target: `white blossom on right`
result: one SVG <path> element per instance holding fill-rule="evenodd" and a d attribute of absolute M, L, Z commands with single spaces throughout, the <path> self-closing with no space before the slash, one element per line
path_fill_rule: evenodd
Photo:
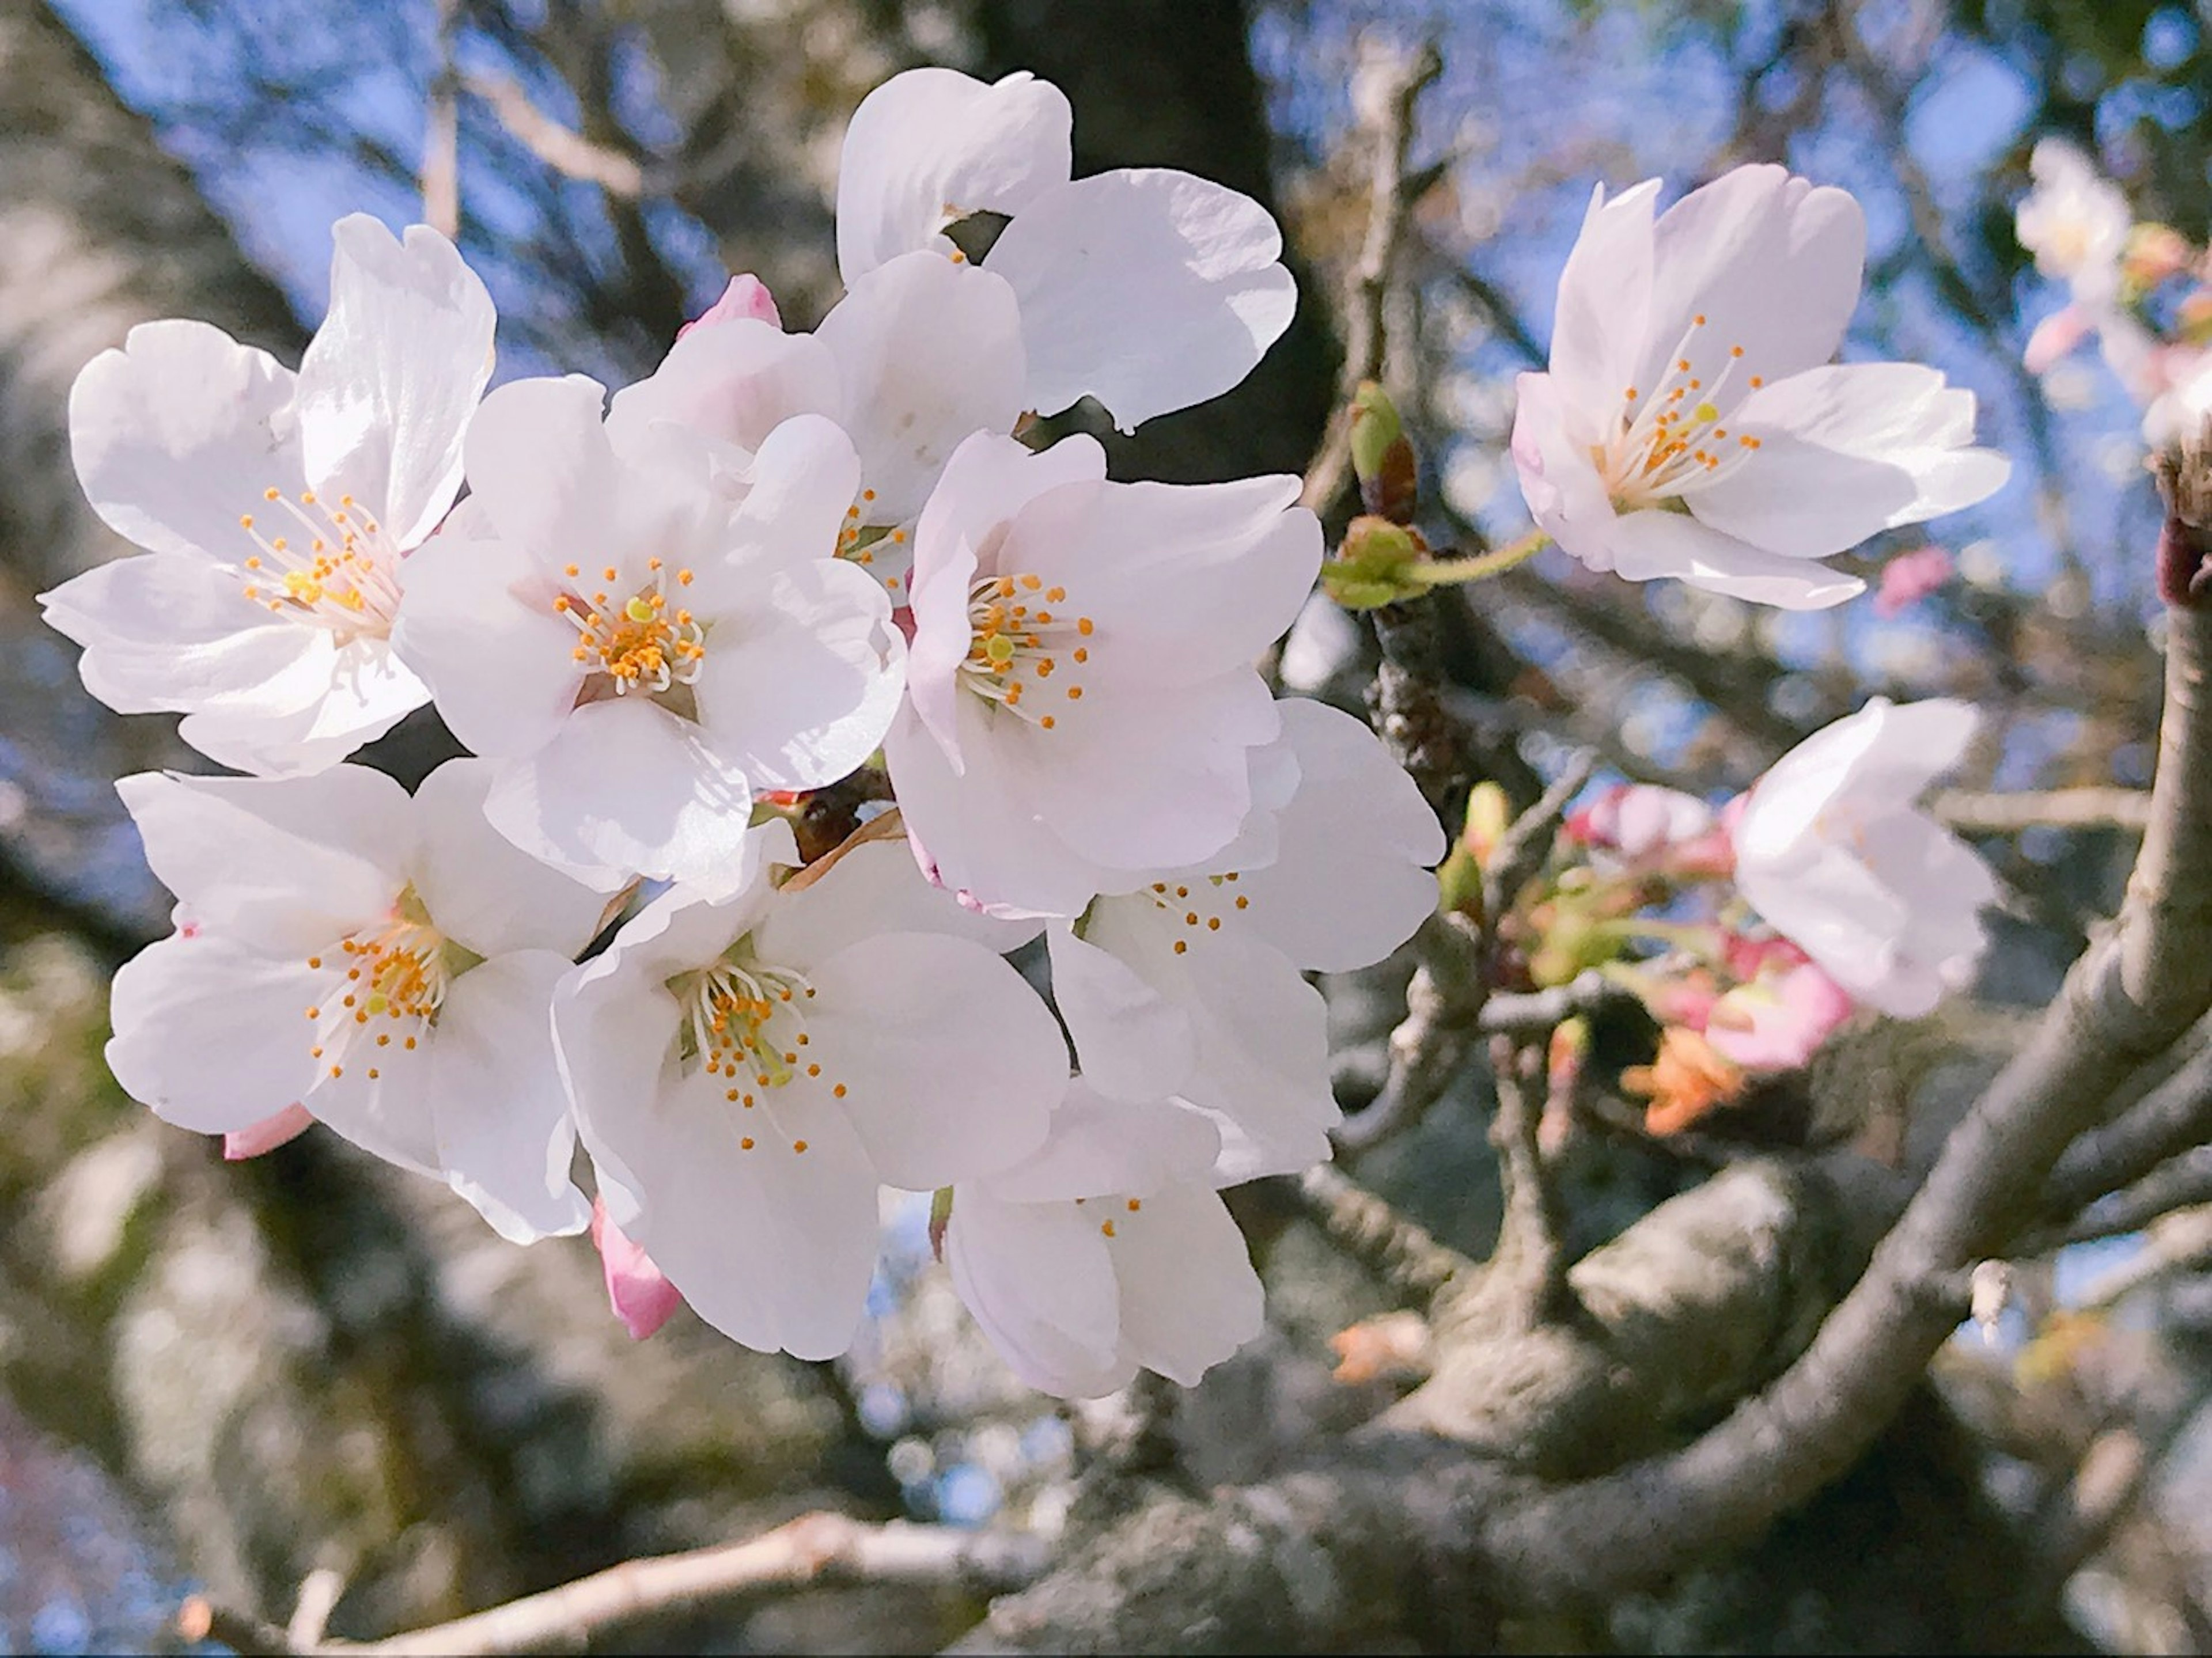
<path fill-rule="evenodd" d="M 1733 825 L 1738 887 L 1763 920 L 1800 948 L 1853 999 L 1899 1017 L 1923 1016 L 1945 993 L 1969 984 L 1988 941 L 1979 912 L 1998 897 L 1997 883 L 1979 856 L 1915 804 L 1934 779 L 1959 762 L 1979 722 L 1971 705 L 1945 698 L 1899 706 L 1878 696 L 1858 712 L 1824 728 L 1786 754 L 1754 785 Z"/>
<path fill-rule="evenodd" d="M 1608 199 L 1600 186 L 1560 279 L 1548 372 L 1521 375 L 1512 450 L 1524 496 L 1539 527 L 1574 558 L 1635 581 L 1669 577 L 1711 591 L 1788 609 L 1823 609 L 1854 597 L 1865 584 L 1818 563 L 1880 531 L 1973 505 L 2004 483 L 2009 463 L 1972 442 L 1975 399 L 1931 368 L 1905 363 L 1832 363 L 1859 293 L 1865 240 L 1864 217 L 1853 197 L 1765 165 L 1736 168 L 1655 217 L 1656 179 Z"/>

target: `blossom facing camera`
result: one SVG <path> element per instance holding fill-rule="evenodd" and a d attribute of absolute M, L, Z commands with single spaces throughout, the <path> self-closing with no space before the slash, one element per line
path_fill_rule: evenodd
<path fill-rule="evenodd" d="M 191 910 L 193 926 L 143 950 L 116 975 L 107 1063 L 125 1091 L 178 1127 L 225 1137 L 227 1156 L 258 1155 L 313 1119 L 388 1161 L 445 1179 L 510 1240 L 581 1230 L 588 1213 L 568 1173 L 574 1137 L 550 1048 L 553 988 L 599 926 L 606 898 L 512 848 L 482 817 L 490 767 L 458 759 L 434 771 L 412 799 L 388 776 L 352 765 L 295 780 L 208 779 L 145 773 L 118 784 L 156 874 Z"/>
<path fill-rule="evenodd" d="M 71 446 L 80 481 L 98 515 L 146 553 L 88 570 L 41 597 L 48 622 L 86 648 L 80 668 L 88 689 L 119 712 L 179 711 L 185 740 L 223 765 L 258 774 L 297 774 L 327 768 L 429 699 L 426 689 L 390 648 L 404 557 L 434 531 L 460 487 L 463 436 L 491 371 L 495 315 L 486 290 L 446 238 L 420 225 L 399 239 L 368 216 L 352 215 L 334 226 L 330 311 L 295 374 L 204 323 L 175 319 L 142 325 L 80 373 L 69 404 Z"/>
<path fill-rule="evenodd" d="M 1634 581 L 1671 577 L 1713 592 L 1788 609 L 1822 609 L 1853 598 L 1865 584 L 1819 563 L 1883 529 L 1920 521 L 1978 502 L 2003 484 L 2009 463 L 1972 444 L 1975 399 L 1929 368 L 1902 363 L 1832 363 L 1859 291 L 1865 240 L 1863 214 L 1844 191 L 1815 186 L 1774 165 L 1737 167 L 1655 216 L 1656 179 L 1608 199 L 1600 186 L 1561 276 L 1548 372 L 1521 375 L 1512 450 L 1524 497 L 1540 527 L 1576 559 Z"/>
<path fill-rule="evenodd" d="M 1945 993 L 1970 983 L 1988 940 L 1978 913 L 1998 897 L 1997 882 L 1978 856 L 1915 804 L 1935 778 L 1957 763 L 1978 727 L 1979 715 L 1966 703 L 1941 699 L 1900 706 L 1881 698 L 1815 734 L 1782 757 L 1753 787 L 1733 829 L 1738 887 L 1764 920 L 1801 949 L 1852 999 L 1904 1018 L 1925 1015 Z"/>
<path fill-rule="evenodd" d="M 1018 309 L 1024 408 L 1054 415 L 1090 393 L 1107 407 L 1121 430 L 1219 395 L 1240 383 L 1291 322 L 1296 284 L 1281 261 L 1281 233 L 1267 210 L 1243 194 L 1178 170 L 1130 167 L 1073 179 L 1071 106 L 1059 88 L 1021 71 L 989 84 L 947 68 L 917 68 L 896 76 L 864 98 L 848 128 L 840 162 L 836 227 L 841 275 L 856 292 L 866 274 L 917 250 L 965 262 L 945 231 L 979 212 L 1006 219 L 981 266 L 1009 286 Z"/>
<path fill-rule="evenodd" d="M 1002 1174 L 957 1185 L 945 1234 L 945 1255 L 957 1294 L 1018 1376 L 1038 1390 L 1070 1399 L 1102 1396 L 1124 1385 L 1143 1367 L 1188 1387 L 1261 1331 L 1263 1292 L 1241 1234 L 1213 1187 L 1218 1137 L 1207 1120 L 1176 1102 L 1105 1100 L 1075 1078 L 1052 1117 L 1049 1138 L 1033 1156 Z"/>
<path fill-rule="evenodd" d="M 643 1252 L 702 1318 L 746 1346 L 823 1359 L 844 1351 L 860 1324 L 876 1260 L 879 1186 L 927 1191 L 1012 1166 L 1038 1146 L 1068 1070 L 1065 1044 L 1046 1006 L 995 950 L 1019 932 L 969 913 L 921 879 L 906 850 L 890 841 L 860 844 L 779 887 L 773 874 L 798 859 L 789 825 L 778 819 L 754 831 L 743 854 L 748 881 L 726 900 L 704 902 L 676 887 L 651 902 L 562 988 L 552 1021 L 562 1067 L 611 1221 Z"/>
<path fill-rule="evenodd" d="M 1294 504 L 1300 483 L 1290 476 L 1193 486 L 1109 482 L 1097 442 L 1077 436 L 1036 454 L 1010 439 L 977 433 L 957 450 L 916 527 L 908 699 L 884 741 L 885 759 L 917 858 L 939 883 L 1000 915 L 1073 917 L 1101 890 L 1127 890 L 1156 870 L 1195 864 L 1229 846 L 1252 806 L 1251 754 L 1278 737 L 1281 719 L 1253 662 L 1293 621 L 1319 570 L 1322 539 L 1315 515 Z"/>
<path fill-rule="evenodd" d="M 757 483 L 735 504 L 716 488 L 704 458 L 680 446 L 651 456 L 617 447 L 601 422 L 601 388 L 587 379 L 517 380 L 489 397 L 467 445 L 472 498 L 447 532 L 414 560 L 396 642 L 430 686 L 450 727 L 472 750 L 500 762 L 485 807 L 493 823 L 520 848 L 612 891 L 634 874 L 705 885 L 735 882 L 753 790 L 820 787 L 849 773 L 874 750 L 899 702 L 903 653 L 884 591 L 863 571 L 833 556 L 858 482 L 858 463 L 845 435 L 819 415 L 786 420 L 761 441 Z M 740 320 L 708 333 L 762 326 Z"/>

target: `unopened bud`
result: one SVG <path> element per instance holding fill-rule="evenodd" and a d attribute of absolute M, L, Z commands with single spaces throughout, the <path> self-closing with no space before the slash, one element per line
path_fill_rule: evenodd
<path fill-rule="evenodd" d="M 1418 511 L 1418 465 L 1395 408 L 1378 382 L 1362 381 L 1352 404 L 1350 435 L 1352 465 L 1360 486 L 1365 512 L 1401 525 L 1412 523 Z"/>
<path fill-rule="evenodd" d="M 1428 590 L 1427 584 L 1412 575 L 1413 568 L 1426 560 L 1428 550 L 1418 532 L 1375 515 L 1364 515 L 1353 519 L 1335 557 L 1324 563 L 1322 580 L 1330 598 L 1347 610 L 1367 609 L 1412 598 Z"/>
<path fill-rule="evenodd" d="M 1503 787 L 1493 780 L 1486 780 L 1478 783 L 1470 790 L 1460 843 L 1479 859 L 1486 862 L 1509 831 L 1513 817 L 1510 801 Z"/>
<path fill-rule="evenodd" d="M 952 1213 L 954 1196 L 952 1187 L 936 1188 L 932 1196 L 927 1232 L 933 1258 L 942 1263 L 944 1239 Z"/>

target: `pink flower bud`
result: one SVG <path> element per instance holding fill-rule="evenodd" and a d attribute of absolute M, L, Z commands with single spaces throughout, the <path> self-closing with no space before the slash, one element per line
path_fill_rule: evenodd
<path fill-rule="evenodd" d="M 592 1239 L 601 1255 L 605 1279 L 612 1309 L 634 1339 L 643 1340 L 656 1333 L 683 1303 L 682 1295 L 655 1265 L 643 1249 L 626 1236 L 608 1213 L 602 1200 L 594 1197 L 591 1226 Z"/>
<path fill-rule="evenodd" d="M 240 1161 L 261 1156 L 295 1139 L 313 1125 L 315 1120 L 302 1105 L 295 1103 L 244 1129 L 226 1133 L 223 1139 L 223 1156 L 226 1161 Z"/>
<path fill-rule="evenodd" d="M 1942 587 L 1952 577 L 1956 566 L 1946 550 L 1929 544 L 1894 556 L 1883 565 L 1874 608 L 1878 616 L 1892 616 Z"/>
<path fill-rule="evenodd" d="M 1802 1067 L 1855 1009 L 1850 998 L 1829 975 L 1808 962 L 1765 975 L 1721 998 L 1710 1016 L 1705 1034 L 1712 1048 L 1737 1065 L 1752 1071 L 1787 1071 Z"/>
<path fill-rule="evenodd" d="M 2080 304 L 2069 304 L 2045 318 L 2035 328 L 2023 352 L 2023 363 L 2029 372 L 2041 376 L 2081 343 L 2096 327 L 2092 312 Z"/>
<path fill-rule="evenodd" d="M 733 275 L 721 296 L 706 312 L 678 330 L 679 339 L 696 328 L 738 319 L 757 319 L 781 328 L 780 313 L 771 294 L 757 278 L 749 274 Z"/>

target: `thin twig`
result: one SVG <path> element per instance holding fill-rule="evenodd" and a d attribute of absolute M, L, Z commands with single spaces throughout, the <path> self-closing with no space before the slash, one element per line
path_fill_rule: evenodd
<path fill-rule="evenodd" d="M 2145 791 L 2113 787 L 2081 787 L 2038 792 L 2000 793 L 1948 789 L 1932 797 L 1931 811 L 1947 827 L 1965 834 L 2009 835 L 2036 827 L 2066 829 L 2112 828 L 2140 832 L 2148 822 L 2151 796 Z"/>
<path fill-rule="evenodd" d="M 451 240 L 459 237 L 458 75 L 454 52 L 459 0 L 438 0 L 435 39 L 437 65 L 429 86 L 420 184 L 424 222 Z"/>
<path fill-rule="evenodd" d="M 1346 349 L 1337 401 L 1340 410 L 1347 408 L 1362 381 L 1380 378 L 1384 364 L 1386 336 L 1383 315 L 1393 270 L 1413 199 L 1406 170 L 1419 95 L 1442 74 L 1442 58 L 1432 42 L 1406 56 L 1381 101 L 1383 118 L 1373 134 L 1374 168 L 1367 233 L 1352 276 L 1346 316 Z M 1301 502 L 1316 512 L 1325 512 L 1345 485 L 1351 462 L 1349 422 L 1341 412 L 1330 423 L 1321 446 L 1308 468 Z"/>
<path fill-rule="evenodd" d="M 1475 1262 L 1435 1239 L 1425 1230 L 1399 1214 L 1387 1201 L 1358 1184 L 1331 1164 L 1321 1163 L 1310 1168 L 1297 1181 L 1305 1210 L 1329 1238 L 1364 1265 L 1411 1306 L 1425 1309 L 1449 1284 L 1466 1282 L 1478 1270 Z"/>
<path fill-rule="evenodd" d="M 487 105 L 512 136 L 536 158 L 565 177 L 596 185 L 613 197 L 634 202 L 647 193 L 648 179 L 637 158 L 589 139 L 567 127 L 540 110 L 520 85 L 503 77 L 480 74 L 465 77 L 466 89 Z"/>
<path fill-rule="evenodd" d="M 2142 1230 L 2163 1216 L 2180 1209 L 2212 1201 L 2212 1147 L 2197 1147 L 2153 1169 L 2141 1180 L 2076 1217 L 2053 1236 L 2035 1240 L 2042 1247 L 2054 1248 L 2065 1244 L 2119 1236 Z"/>
<path fill-rule="evenodd" d="M 1530 1085 L 1541 1072 L 1544 1053 L 1540 1044 L 1523 1046 L 1502 1035 L 1492 1040 L 1491 1054 L 1497 1101 L 1490 1139 L 1498 1153 L 1504 1201 L 1498 1240 L 1489 1270 L 1508 1275 L 1513 1303 L 1524 1327 L 1532 1328 L 1556 1319 L 1570 1294 L 1558 1200 L 1538 1145 L 1540 1118 Z"/>
<path fill-rule="evenodd" d="M 1493 849 L 1484 869 L 1484 912 L 1490 931 L 1547 859 L 1570 805 L 1589 780 L 1595 764 L 1595 752 L 1583 748 L 1570 754 L 1559 774 L 1538 801 L 1516 818 Z"/>
<path fill-rule="evenodd" d="M 2057 1162 L 2045 1187 L 2046 1212 L 2060 1222 L 2075 1216 L 2092 1203 L 2147 1175 L 2167 1158 L 2206 1138 L 2212 1127 L 2212 1043 L 2208 1043 L 2167 1078 L 2110 1123 L 2077 1140 Z"/>
<path fill-rule="evenodd" d="M 628 1562 L 562 1586 L 453 1621 L 371 1643 L 331 1642 L 294 1647 L 278 1629 L 198 1597 L 186 1602 L 178 1625 L 188 1640 L 221 1639 L 250 1658 L 282 1658 L 285 1655 L 341 1655 L 349 1658 L 467 1658 L 559 1649 L 580 1649 L 605 1632 L 640 1618 L 734 1601 L 750 1595 L 832 1584 L 953 1585 L 990 1594 L 1018 1588 L 1035 1578 L 1047 1564 L 1047 1546 L 1038 1537 L 895 1521 L 874 1524 L 825 1511 L 807 1515 L 745 1542 Z"/>

